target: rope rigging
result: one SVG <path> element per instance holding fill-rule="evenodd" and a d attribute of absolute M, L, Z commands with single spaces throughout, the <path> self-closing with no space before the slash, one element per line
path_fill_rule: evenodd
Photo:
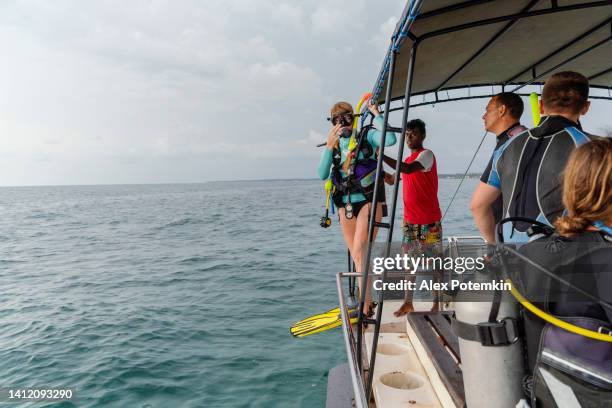
<path fill-rule="evenodd" d="M 469 164 L 468 165 L 466 170 L 461 179 L 459 184 L 456 189 L 442 217 L 441 222 L 443 221 L 448 211 L 451 207 L 464 181 L 467 176 L 472 165 L 488 133 L 489 132 L 485 130 L 481 140 L 473 155 Z"/>

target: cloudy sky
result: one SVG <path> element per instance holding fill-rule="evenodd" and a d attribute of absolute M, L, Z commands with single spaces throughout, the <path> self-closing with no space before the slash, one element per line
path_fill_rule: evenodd
<path fill-rule="evenodd" d="M 369 1 L 365 0 L 314 0 L 306 2 L 266 0 L 178 1 L 149 0 L 113 1 L 1 1 L 0 10 L 0 185 L 153 183 L 272 178 L 313 178 L 320 150 L 313 146 L 326 138 L 328 107 L 340 98 L 354 103 L 362 93 L 371 89 L 379 70 L 391 33 L 404 5 L 400 0 Z M 423 117 L 428 123 L 428 143 L 437 155 L 441 172 L 462 172 L 482 134 L 481 116 L 485 100 L 415 109 L 411 117 Z M 584 122 L 586 128 L 596 133 L 604 128 L 605 103 L 595 101 L 592 113 Z M 490 137 L 473 170 L 481 170 L 493 143 Z"/>

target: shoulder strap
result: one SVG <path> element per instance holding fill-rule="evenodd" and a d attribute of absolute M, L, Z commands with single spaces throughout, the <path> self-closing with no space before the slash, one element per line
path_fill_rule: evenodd
<path fill-rule="evenodd" d="M 367 135 L 370 129 L 375 127 L 372 125 L 365 125 L 360 131 L 358 135 L 358 145 L 356 151 L 357 155 L 362 151 L 364 159 L 370 158 L 374 153 L 374 149 L 367 139 Z M 358 160 L 358 155 L 357 158 Z"/>

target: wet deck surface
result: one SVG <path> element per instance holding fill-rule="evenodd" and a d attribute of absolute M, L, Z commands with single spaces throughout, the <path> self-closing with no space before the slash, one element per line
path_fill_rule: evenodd
<path fill-rule="evenodd" d="M 465 397 L 463 380 L 460 365 L 460 358 L 459 347 L 457 338 L 451 330 L 450 323 L 450 312 L 435 313 L 427 312 L 412 312 L 407 318 L 439 374 L 456 406 L 461 407 L 465 406 Z"/>

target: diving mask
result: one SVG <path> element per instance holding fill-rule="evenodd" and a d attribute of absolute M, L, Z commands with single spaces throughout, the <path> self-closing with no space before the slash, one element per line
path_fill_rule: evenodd
<path fill-rule="evenodd" d="M 354 118 L 353 114 L 351 113 L 343 113 L 345 114 L 334 115 L 331 119 L 331 121 L 334 126 L 338 124 L 342 126 L 352 126 Z"/>

